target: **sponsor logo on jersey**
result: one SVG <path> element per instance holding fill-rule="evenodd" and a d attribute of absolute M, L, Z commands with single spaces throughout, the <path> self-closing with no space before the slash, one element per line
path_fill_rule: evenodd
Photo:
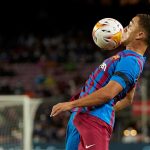
<path fill-rule="evenodd" d="M 107 67 L 107 64 L 103 62 L 99 67 L 99 69 L 101 69 L 105 71 Z"/>

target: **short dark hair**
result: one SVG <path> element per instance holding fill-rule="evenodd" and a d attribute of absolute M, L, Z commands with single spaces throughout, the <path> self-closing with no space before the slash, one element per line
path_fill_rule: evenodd
<path fill-rule="evenodd" d="M 146 43 L 149 47 L 150 45 L 150 15 L 148 14 L 138 14 L 135 16 L 139 17 L 139 24 L 145 31 L 147 35 L 146 39 L 145 40 Z"/>

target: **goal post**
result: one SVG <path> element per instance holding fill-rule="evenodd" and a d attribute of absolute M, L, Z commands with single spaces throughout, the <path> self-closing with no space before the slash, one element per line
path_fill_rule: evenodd
<path fill-rule="evenodd" d="M 19 149 L 26 150 L 32 150 L 32 137 L 34 118 L 35 114 L 37 109 L 42 102 L 42 100 L 40 99 L 34 99 L 24 95 L 15 95 L 17 96 L 12 95 L 6 96 L 8 95 L 2 95 L 4 96 L 0 96 L 0 148 L 15 150 L 21 150 Z"/>

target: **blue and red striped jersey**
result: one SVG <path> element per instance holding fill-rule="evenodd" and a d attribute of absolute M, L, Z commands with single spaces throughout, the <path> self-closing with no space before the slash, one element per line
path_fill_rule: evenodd
<path fill-rule="evenodd" d="M 115 55 L 103 61 L 104 62 L 93 71 L 90 75 L 84 86 L 83 86 L 79 96 L 80 98 L 90 94 L 99 89 L 105 86 L 109 81 L 113 80 L 119 83 L 123 88 L 122 92 L 119 93 L 115 98 L 111 99 L 106 103 L 99 106 L 95 106 L 91 108 L 90 107 L 86 107 L 82 108 L 83 113 L 84 112 L 88 111 L 91 115 L 94 115 L 113 127 L 114 126 L 115 118 L 115 113 L 113 107 L 114 106 L 116 101 L 123 99 L 126 95 L 127 92 L 133 88 L 143 70 L 143 66 L 146 58 L 139 54 L 133 51 L 129 50 L 123 50 Z M 78 109 L 77 107 L 74 111 L 75 111 L 79 110 Z"/>

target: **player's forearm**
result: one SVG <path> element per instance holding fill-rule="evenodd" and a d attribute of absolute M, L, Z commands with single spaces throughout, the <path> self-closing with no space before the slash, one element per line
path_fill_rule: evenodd
<path fill-rule="evenodd" d="M 74 108 L 77 107 L 82 107 L 95 106 L 100 105 L 104 103 L 105 103 L 112 98 L 113 98 L 111 94 L 109 93 L 111 92 L 105 91 L 105 88 L 102 88 L 97 91 L 91 94 L 79 99 L 75 101 L 72 101 L 72 104 Z"/>
<path fill-rule="evenodd" d="M 73 107 L 81 107 L 96 106 L 101 105 L 107 102 L 111 99 L 115 97 L 117 94 L 121 92 L 123 88 L 122 87 L 120 84 L 114 81 L 110 81 L 107 85 L 94 92 L 91 94 L 77 100 L 72 102 Z"/>
<path fill-rule="evenodd" d="M 131 101 L 127 100 L 128 99 L 124 99 L 122 100 L 117 102 L 115 106 L 114 107 L 115 111 L 118 111 L 123 109 L 127 107 L 131 104 Z"/>
<path fill-rule="evenodd" d="M 133 99 L 135 90 L 135 86 L 129 93 L 127 93 L 126 97 L 123 99 L 117 102 L 115 106 L 114 107 L 115 111 L 118 111 L 123 109 L 127 107 L 132 104 Z"/>

